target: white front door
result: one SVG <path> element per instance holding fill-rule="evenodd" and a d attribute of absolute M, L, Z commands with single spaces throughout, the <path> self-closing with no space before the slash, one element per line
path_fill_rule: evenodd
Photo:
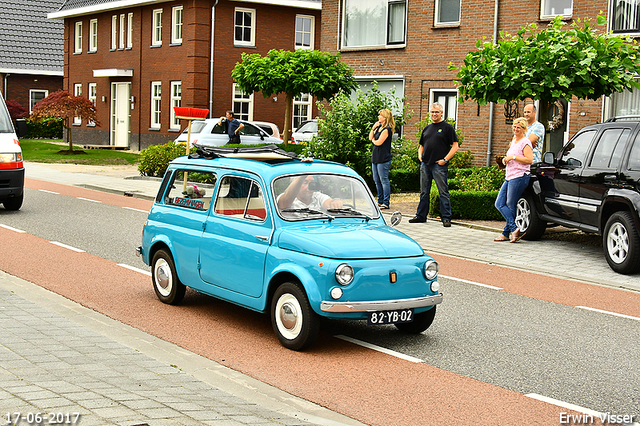
<path fill-rule="evenodd" d="M 121 83 L 112 83 L 111 92 L 112 101 L 111 106 L 111 133 L 110 144 L 116 146 L 129 147 L 130 125 L 130 89 L 131 83 L 127 82 Z"/>

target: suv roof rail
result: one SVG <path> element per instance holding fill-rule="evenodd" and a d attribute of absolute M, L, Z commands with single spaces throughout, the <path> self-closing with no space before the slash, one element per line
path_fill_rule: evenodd
<path fill-rule="evenodd" d="M 213 159 L 221 157 L 249 159 L 260 161 L 269 162 L 276 160 L 282 161 L 295 159 L 298 155 L 294 152 L 290 152 L 286 151 L 274 144 L 257 147 L 238 147 L 232 148 L 204 146 L 205 145 L 193 144 L 196 149 L 196 154 L 190 154 L 188 158 L 196 158 Z"/>
<path fill-rule="evenodd" d="M 623 116 L 618 116 L 612 117 L 606 120 L 606 122 L 613 122 L 623 120 L 631 120 L 635 119 L 636 120 L 640 120 L 640 115 L 627 115 Z"/>

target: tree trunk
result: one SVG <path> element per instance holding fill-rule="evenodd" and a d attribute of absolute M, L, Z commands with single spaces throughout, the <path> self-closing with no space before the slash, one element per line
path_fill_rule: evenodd
<path fill-rule="evenodd" d="M 292 94 L 288 93 L 287 92 L 285 100 L 285 119 L 284 124 L 283 135 L 284 145 L 287 146 L 291 136 L 292 114 L 292 104 L 293 98 Z"/>
<path fill-rule="evenodd" d="M 64 126 L 65 127 L 67 131 L 67 135 L 69 147 L 69 153 L 72 153 L 73 151 L 72 134 L 71 129 L 69 125 L 70 118 L 66 118 L 64 122 L 65 123 Z"/>

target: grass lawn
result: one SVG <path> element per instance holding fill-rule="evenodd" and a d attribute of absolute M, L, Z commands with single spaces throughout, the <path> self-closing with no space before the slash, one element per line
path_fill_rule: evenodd
<path fill-rule="evenodd" d="M 20 143 L 23 153 L 24 161 L 44 163 L 65 163 L 95 165 L 120 165 L 135 164 L 139 162 L 140 154 L 124 151 L 119 151 L 107 149 L 90 149 L 84 150 L 80 147 L 74 146 L 74 154 L 68 153 L 68 144 L 64 143 L 60 140 L 47 141 L 36 139 L 21 139 Z"/>

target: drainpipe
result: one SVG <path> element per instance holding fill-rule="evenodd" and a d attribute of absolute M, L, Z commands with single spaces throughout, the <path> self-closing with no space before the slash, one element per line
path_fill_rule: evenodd
<path fill-rule="evenodd" d="M 490 166 L 492 164 L 491 160 L 492 146 L 492 138 L 494 115 L 494 110 L 495 106 L 494 102 L 490 102 L 489 125 L 488 132 L 487 153 L 486 166 Z M 498 32 L 499 0 L 495 0 L 494 13 L 494 21 L 493 40 L 494 46 L 497 42 Z"/>
<path fill-rule="evenodd" d="M 10 73 L 5 73 L 3 77 L 4 86 L 3 89 L 3 96 L 5 99 L 6 101 L 7 97 L 7 82 L 8 78 L 10 75 Z"/>
<path fill-rule="evenodd" d="M 209 90 L 209 118 L 212 118 L 213 100 L 213 80 L 214 58 L 214 48 L 215 44 L 214 41 L 215 19 L 215 9 L 217 5 L 219 0 L 216 0 L 212 7 L 211 18 L 211 37 L 210 60 L 210 67 Z"/>

